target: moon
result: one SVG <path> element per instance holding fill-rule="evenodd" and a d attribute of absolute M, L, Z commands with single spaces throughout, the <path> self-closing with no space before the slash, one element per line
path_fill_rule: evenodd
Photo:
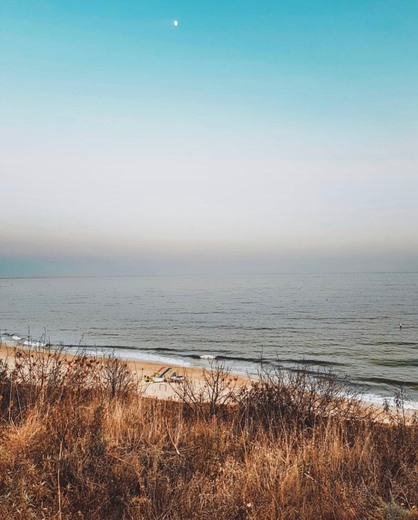
<path fill-rule="evenodd" d="M 174 27 L 176 27 L 177 28 L 179 24 L 179 21 L 178 20 L 174 20 L 173 23 Z"/>

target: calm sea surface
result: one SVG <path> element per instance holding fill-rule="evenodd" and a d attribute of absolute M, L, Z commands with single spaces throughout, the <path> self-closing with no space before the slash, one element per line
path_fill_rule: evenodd
<path fill-rule="evenodd" d="M 53 344 L 103 350 L 114 349 L 120 357 L 205 366 L 208 356 L 214 356 L 227 362 L 237 372 L 256 372 L 261 356 L 268 362 L 292 369 L 301 364 L 310 367 L 330 367 L 341 375 L 346 375 L 356 384 L 365 385 L 372 399 L 392 395 L 395 389 L 402 383 L 413 401 L 418 402 L 418 273 L 385 274 L 342 274 L 258 276 L 95 278 L 0 279 L 0 331 L 5 339 L 14 334 L 24 339 L 49 341 Z"/>

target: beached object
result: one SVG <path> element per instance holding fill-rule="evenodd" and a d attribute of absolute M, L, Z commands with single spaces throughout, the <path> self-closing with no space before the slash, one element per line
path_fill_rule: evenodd
<path fill-rule="evenodd" d="M 145 376 L 144 380 L 149 383 L 156 382 L 162 382 L 166 381 L 164 376 L 171 370 L 171 367 L 168 367 L 162 366 L 150 376 Z"/>
<path fill-rule="evenodd" d="M 175 373 L 173 373 L 169 378 L 169 382 L 180 382 L 184 380 L 184 376 L 180 375 L 178 375 Z"/>
<path fill-rule="evenodd" d="M 168 367 L 159 374 L 160 375 L 158 376 L 163 378 L 171 369 L 171 367 Z"/>
<path fill-rule="evenodd" d="M 150 377 L 147 380 L 147 382 L 152 382 L 156 383 L 165 382 L 165 377 L 167 373 L 171 370 L 172 370 L 171 367 L 162 367 Z"/>

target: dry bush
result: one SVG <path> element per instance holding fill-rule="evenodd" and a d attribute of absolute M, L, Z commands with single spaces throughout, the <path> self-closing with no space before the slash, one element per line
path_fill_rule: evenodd
<path fill-rule="evenodd" d="M 102 361 L 102 373 L 100 378 L 104 392 L 109 394 L 113 399 L 117 396 L 123 398 L 127 398 L 132 392 L 138 388 L 138 382 L 131 371 L 128 367 L 127 363 L 120 359 L 113 353 L 104 357 Z"/>
<path fill-rule="evenodd" d="M 224 363 L 211 362 L 209 369 L 203 369 L 201 375 L 201 379 L 197 381 L 190 377 L 186 374 L 181 382 L 172 385 L 172 387 L 184 406 L 184 412 L 190 416 L 199 417 L 203 418 L 221 414 L 225 415 L 231 404 L 235 404 L 239 392 L 238 379 L 232 375 L 230 370 Z"/>
<path fill-rule="evenodd" d="M 243 388 L 238 399 L 241 416 L 248 426 L 250 422 L 254 422 L 258 427 L 261 423 L 266 429 L 277 433 L 283 430 L 288 430 L 290 426 L 305 431 L 309 431 L 320 425 L 328 422 L 333 419 L 350 425 L 365 420 L 371 420 L 374 414 L 373 409 L 361 403 L 359 394 L 353 390 L 347 381 L 337 378 L 332 372 L 319 370 L 314 371 L 301 368 L 291 372 L 277 368 L 270 370 L 264 370 L 259 373 L 258 380 Z"/>
<path fill-rule="evenodd" d="M 335 381 L 305 378 L 297 374 L 293 380 L 274 373 L 238 394 L 232 388 L 228 371 L 207 373 L 207 386 L 177 402 L 146 399 L 138 392 L 122 361 L 90 360 L 84 357 L 68 358 L 60 352 L 40 362 L 25 354 L 0 365 L 0 518 L 15 519 L 108 520 L 132 519 L 161 520 L 250 519 L 255 520 L 292 519 L 384 520 L 418 519 L 418 491 L 418 426 L 416 421 L 404 421 L 402 409 L 386 424 L 377 421 L 369 412 L 363 413 L 355 400 L 343 399 L 342 390 Z M 205 404 L 204 394 L 211 400 Z"/>
<path fill-rule="evenodd" d="M 0 410 L 3 417 L 7 416 L 9 420 L 17 421 L 25 415 L 27 411 L 35 407 L 39 410 L 46 410 L 51 406 L 65 399 L 71 399 L 75 405 L 87 394 L 114 398 L 118 396 L 126 399 L 138 389 L 137 381 L 125 362 L 112 355 L 100 358 L 80 353 L 74 356 L 68 356 L 63 348 L 57 349 L 36 347 L 29 349 L 14 348 L 12 355 L 5 361 L 0 361 L 0 387 L 1 397 Z"/>

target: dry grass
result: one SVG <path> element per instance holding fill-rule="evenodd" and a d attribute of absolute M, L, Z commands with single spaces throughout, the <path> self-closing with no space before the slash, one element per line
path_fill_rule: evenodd
<path fill-rule="evenodd" d="M 124 363 L 114 358 L 99 360 L 81 356 L 68 360 L 63 352 L 16 351 L 12 360 L 0 366 L 0 519 L 164 519 L 168 520 L 207 519 L 389 519 L 418 519 L 418 425 L 416 421 L 405 422 L 401 408 L 388 425 L 376 420 L 372 412 L 360 406 L 354 397 L 345 400 L 342 384 L 325 374 L 321 377 L 298 373 L 290 378 L 279 372 L 263 375 L 258 383 L 237 393 L 223 369 L 206 374 L 206 402 L 187 380 L 180 390 L 181 402 L 159 401 L 142 397 Z"/>

